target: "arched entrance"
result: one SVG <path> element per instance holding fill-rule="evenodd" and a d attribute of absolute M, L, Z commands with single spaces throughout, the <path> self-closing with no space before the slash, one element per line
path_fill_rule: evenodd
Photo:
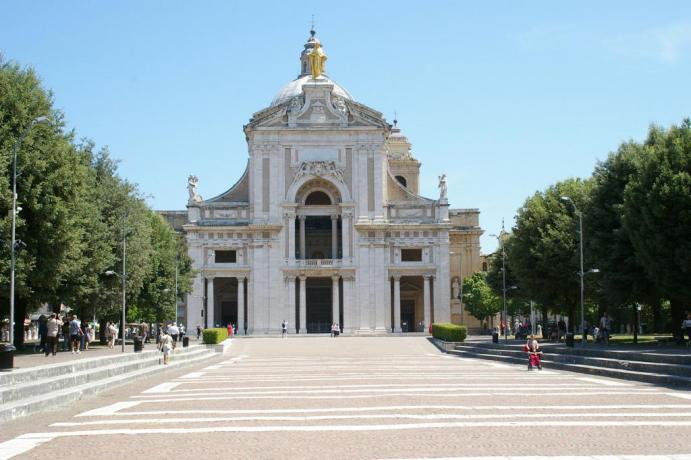
<path fill-rule="evenodd" d="M 295 255 L 297 259 L 342 259 L 342 227 L 339 204 L 341 200 L 341 196 L 337 187 L 331 183 L 321 178 L 315 178 L 302 185 L 296 194 L 298 220 L 295 229 Z"/>

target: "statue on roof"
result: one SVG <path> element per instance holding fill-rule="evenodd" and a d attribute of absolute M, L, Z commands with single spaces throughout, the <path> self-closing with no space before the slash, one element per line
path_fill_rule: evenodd
<path fill-rule="evenodd" d="M 313 79 L 317 79 L 321 75 L 324 73 L 327 56 L 324 52 L 318 40 L 315 40 L 314 48 L 309 52 L 307 56 L 309 60 L 312 75 Z"/>
<path fill-rule="evenodd" d="M 443 174 L 439 177 L 439 183 L 438 187 L 440 190 L 440 200 L 445 200 L 447 197 L 447 187 L 446 176 L 447 175 Z"/>
<path fill-rule="evenodd" d="M 194 175 L 190 175 L 188 178 L 188 183 L 187 187 L 189 196 L 188 203 L 198 203 L 203 201 L 202 197 L 198 194 L 197 190 L 198 178 Z"/>

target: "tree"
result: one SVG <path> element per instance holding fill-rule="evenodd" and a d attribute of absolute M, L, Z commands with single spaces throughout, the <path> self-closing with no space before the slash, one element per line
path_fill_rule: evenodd
<path fill-rule="evenodd" d="M 586 254 L 593 267 L 600 268 L 600 273 L 595 279 L 595 288 L 594 296 L 600 304 L 606 308 L 612 316 L 628 315 L 627 321 L 636 322 L 636 313 L 634 305 L 637 301 L 650 304 L 659 312 L 660 306 L 659 297 L 636 253 L 629 234 L 622 222 L 625 189 L 637 173 L 637 164 L 642 158 L 643 153 L 640 145 L 633 142 L 627 142 L 622 144 L 616 152 L 609 155 L 606 161 L 598 163 L 592 175 L 593 186 L 590 198 L 590 204 L 584 216 Z"/>
<path fill-rule="evenodd" d="M 590 182 L 577 179 L 570 179 L 551 186 L 543 192 L 539 192 L 527 199 L 523 206 L 518 210 L 512 236 L 506 245 L 507 256 L 524 297 L 534 300 L 548 308 L 567 314 L 573 320 L 574 308 L 579 304 L 580 290 L 579 277 L 578 220 L 571 205 L 560 198 L 568 195 L 582 212 L 587 208 Z"/>
<path fill-rule="evenodd" d="M 480 321 L 484 321 L 489 317 L 496 315 L 501 309 L 502 306 L 500 298 L 493 293 L 486 280 L 485 274 L 481 272 L 477 272 L 470 277 L 465 278 L 463 282 L 463 301 L 469 313 Z"/>
<path fill-rule="evenodd" d="M 623 223 L 635 251 L 637 260 L 646 270 L 648 276 L 655 284 L 662 296 L 670 301 L 673 330 L 678 336 L 685 309 L 691 304 L 691 289 L 689 289 L 691 277 L 691 160 L 691 120 L 685 119 L 681 125 L 665 130 L 654 126 L 650 128 L 648 137 L 641 149 L 642 155 L 636 166 L 636 172 L 629 181 L 624 191 Z"/>
<path fill-rule="evenodd" d="M 496 296 L 503 300 L 504 283 L 507 289 L 506 295 L 507 309 L 507 314 L 513 316 L 523 314 L 525 310 L 525 305 L 528 300 L 524 297 L 524 293 L 520 288 L 518 280 L 515 276 L 511 268 L 511 263 L 505 255 L 503 263 L 502 261 L 501 247 L 489 257 L 489 264 L 488 271 L 486 275 L 486 281 Z M 511 233 L 504 233 L 502 236 L 502 244 L 506 245 L 510 245 Z M 506 278 L 504 281 L 502 269 L 506 269 Z M 514 286 L 518 289 L 509 289 Z"/>

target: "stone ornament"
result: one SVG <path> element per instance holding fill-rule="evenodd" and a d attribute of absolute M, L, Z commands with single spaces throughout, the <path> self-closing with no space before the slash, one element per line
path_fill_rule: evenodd
<path fill-rule="evenodd" d="M 447 175 L 443 174 L 439 177 L 439 182 L 438 187 L 440 190 L 440 200 L 446 200 L 447 198 L 447 185 L 446 176 Z"/>
<path fill-rule="evenodd" d="M 187 187 L 189 196 L 188 203 L 199 203 L 203 201 L 202 197 L 198 194 L 197 190 L 198 180 L 197 176 L 191 174 L 188 178 L 188 183 Z"/>
<path fill-rule="evenodd" d="M 303 161 L 299 166 L 295 176 L 294 182 L 306 176 L 315 176 L 324 177 L 331 176 L 341 182 L 344 182 L 343 173 L 342 169 L 337 167 L 334 161 Z"/>

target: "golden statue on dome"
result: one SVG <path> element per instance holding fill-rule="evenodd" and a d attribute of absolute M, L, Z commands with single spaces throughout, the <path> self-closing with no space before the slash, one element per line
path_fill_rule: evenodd
<path fill-rule="evenodd" d="M 308 57 L 310 64 L 312 76 L 313 79 L 317 79 L 319 76 L 323 74 L 327 57 L 322 48 L 319 41 L 315 41 L 314 48 L 308 53 Z"/>

